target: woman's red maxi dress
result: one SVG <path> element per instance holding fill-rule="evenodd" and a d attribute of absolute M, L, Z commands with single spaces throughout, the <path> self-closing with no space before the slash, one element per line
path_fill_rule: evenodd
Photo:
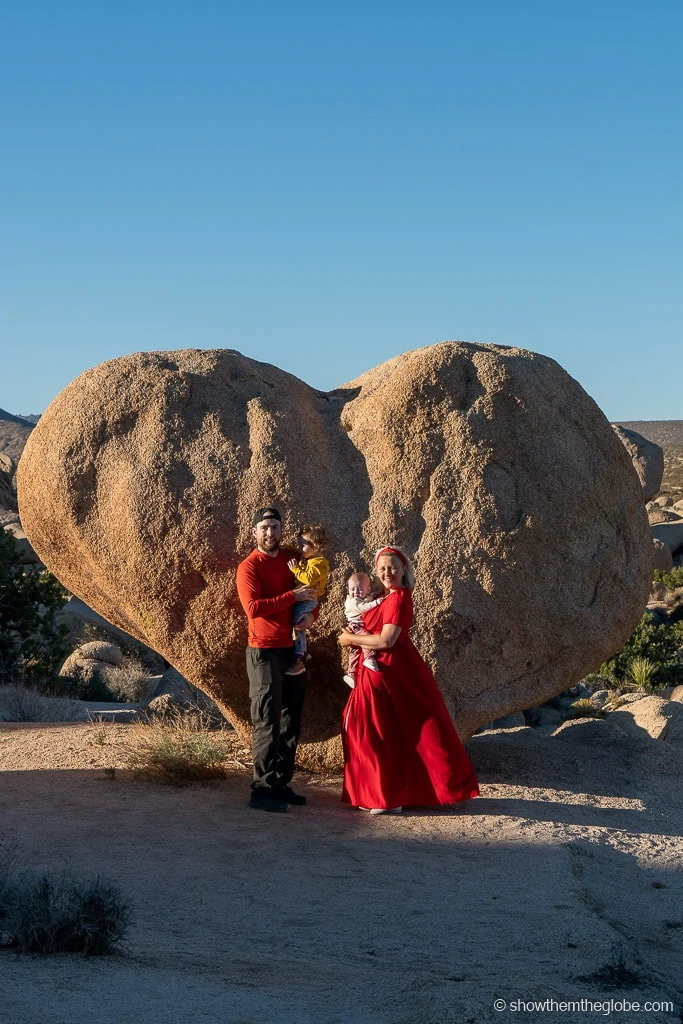
<path fill-rule="evenodd" d="M 345 761 L 342 801 L 365 808 L 436 805 L 458 802 L 478 795 L 479 789 L 475 772 L 454 727 L 434 677 L 407 634 L 414 620 L 411 589 L 402 588 L 391 592 L 381 604 L 365 613 L 362 620 L 369 632 L 380 634 L 385 624 L 401 626 L 399 638 L 390 650 L 376 652 L 380 672 L 373 672 L 360 664 L 355 688 L 351 692 L 342 716 L 342 735 Z"/>

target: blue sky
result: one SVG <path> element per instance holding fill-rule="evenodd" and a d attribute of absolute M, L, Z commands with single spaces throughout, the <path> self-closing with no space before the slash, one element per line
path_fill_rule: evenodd
<path fill-rule="evenodd" d="M 73 377 L 105 359 L 144 349 L 227 347 L 280 366 L 321 389 L 333 388 L 400 352 L 449 338 L 521 346 L 552 356 L 583 384 L 611 419 L 683 419 L 683 101 L 683 4 L 675 0 L 593 0 L 586 2 L 345 0 L 233 2 L 229 0 L 45 0 L 0 1 L 0 406 L 12 412 L 40 412 Z"/>

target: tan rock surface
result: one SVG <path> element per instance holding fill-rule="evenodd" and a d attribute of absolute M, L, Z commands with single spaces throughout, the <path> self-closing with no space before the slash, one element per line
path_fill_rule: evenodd
<path fill-rule="evenodd" d="M 253 509 L 271 501 L 281 507 L 289 529 L 301 520 L 322 521 L 331 535 L 332 582 L 313 635 L 302 761 L 314 768 L 340 761 L 339 716 L 346 694 L 337 644 L 346 578 L 352 568 L 368 566 L 375 547 L 390 540 L 416 554 L 416 625 L 412 636 L 431 664 L 462 735 L 504 714 L 536 705 L 575 682 L 621 647 L 637 624 L 648 597 L 653 553 L 639 479 L 626 451 L 594 402 L 554 361 L 523 350 L 447 342 L 400 356 L 326 395 L 282 371 L 227 350 L 137 354 L 106 363 L 77 378 L 51 405 L 28 440 L 17 474 L 22 524 L 38 552 L 67 588 L 115 624 L 158 651 L 222 707 L 241 735 L 248 736 L 248 699 L 244 665 L 246 623 L 235 590 L 235 565 L 251 548 L 250 519 Z"/>
<path fill-rule="evenodd" d="M 614 423 L 613 429 L 625 447 L 631 458 L 641 483 L 644 501 L 649 501 L 657 494 L 661 486 L 664 469 L 664 452 L 660 446 L 644 437 L 636 431 Z"/>
<path fill-rule="evenodd" d="M 678 699 L 666 699 L 655 695 L 651 695 L 631 703 L 611 713 L 614 723 L 618 724 L 628 720 L 629 715 L 635 724 L 652 738 L 676 745 L 683 750 L 683 707 Z"/>
<path fill-rule="evenodd" d="M 17 500 L 12 481 L 15 473 L 15 464 L 13 460 L 4 453 L 0 452 L 0 508 L 9 511 L 17 511 Z"/>

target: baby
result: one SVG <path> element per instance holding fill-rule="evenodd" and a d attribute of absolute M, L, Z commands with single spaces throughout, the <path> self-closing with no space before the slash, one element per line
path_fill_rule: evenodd
<path fill-rule="evenodd" d="M 367 599 L 371 589 L 370 577 L 366 573 L 362 572 L 353 574 L 348 581 L 348 595 L 345 601 L 344 609 L 349 630 L 359 636 L 370 635 L 363 625 L 362 620 L 363 613 L 381 603 L 385 594 L 375 599 Z M 362 656 L 364 666 L 373 671 L 380 671 L 374 653 L 371 649 L 360 647 L 349 647 L 348 671 L 343 680 L 352 688 L 355 687 L 358 667 Z"/>
<path fill-rule="evenodd" d="M 285 671 L 285 675 L 294 676 L 302 674 L 305 670 L 304 658 L 307 650 L 306 628 L 301 625 L 302 620 L 315 609 L 324 592 L 329 571 L 329 564 L 322 551 L 329 541 L 323 528 L 318 524 L 308 524 L 301 527 L 297 535 L 297 546 L 301 555 L 301 559 L 293 559 L 288 562 L 288 566 L 299 583 L 314 588 L 316 599 L 297 601 L 294 607 L 293 620 L 295 661 L 290 668 Z"/>

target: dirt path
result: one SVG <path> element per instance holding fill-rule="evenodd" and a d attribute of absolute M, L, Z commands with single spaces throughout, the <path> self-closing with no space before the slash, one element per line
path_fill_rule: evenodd
<path fill-rule="evenodd" d="M 483 798 L 441 813 L 416 811 L 399 818 L 373 818 L 339 804 L 340 780 L 297 779 L 310 804 L 278 816 L 247 809 L 248 772 L 236 773 L 223 781 L 177 789 L 102 771 L 121 763 L 117 748 L 127 726 L 0 726 L 0 807 L 3 835 L 14 839 L 31 867 L 63 866 L 117 881 L 135 912 L 135 924 L 121 955 L 87 960 L 70 957 L 44 959 L 0 953 L 0 1021 L 4 1024 L 204 1024 L 350 1024 L 462 1024 L 486 1021 L 602 1020 L 603 1014 L 494 1011 L 493 1000 L 672 1000 L 676 1012 L 614 1016 L 651 1022 L 681 1019 L 680 969 L 683 922 L 680 798 L 683 764 L 680 752 L 657 741 L 609 735 L 591 720 L 549 738 L 527 729 L 478 735 L 467 746 L 483 781 Z M 620 959 L 638 981 L 610 989 L 608 968 Z"/>

